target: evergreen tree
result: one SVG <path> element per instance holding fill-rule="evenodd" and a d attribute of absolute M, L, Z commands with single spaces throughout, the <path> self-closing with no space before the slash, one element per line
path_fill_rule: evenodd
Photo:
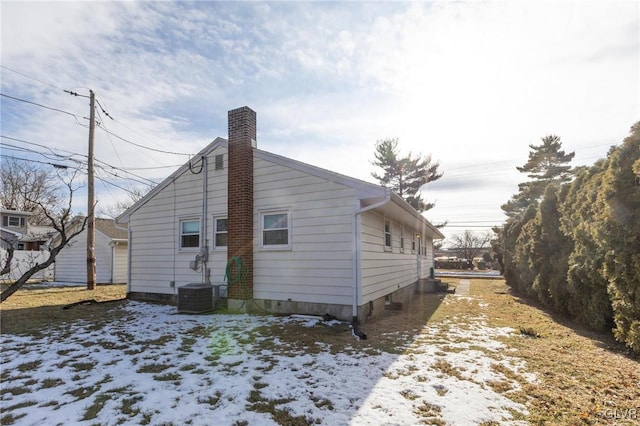
<path fill-rule="evenodd" d="M 502 229 L 502 234 L 500 240 L 502 243 L 502 259 L 504 267 L 503 275 L 507 284 L 520 294 L 528 294 L 526 278 L 526 273 L 523 274 L 522 266 L 526 263 L 524 260 L 524 253 L 517 251 L 518 241 L 524 227 L 530 221 L 535 217 L 536 209 L 532 204 L 524 213 L 521 217 L 513 218 L 507 221 Z"/>
<path fill-rule="evenodd" d="M 544 193 L 546 186 L 552 182 L 561 183 L 571 181 L 572 170 L 569 164 L 575 155 L 575 151 L 567 154 L 561 148 L 562 144 L 559 136 L 551 135 L 543 137 L 541 145 L 529 145 L 530 149 L 528 162 L 516 170 L 526 174 L 530 180 L 519 184 L 519 193 L 501 207 L 509 217 L 517 216 L 526 210 L 530 204 L 536 204 Z"/>
<path fill-rule="evenodd" d="M 574 318 L 593 329 L 604 330 L 612 326 L 612 314 L 611 305 L 607 292 L 607 281 L 602 277 L 604 253 L 598 243 L 594 226 L 600 207 L 597 203 L 597 192 L 602 183 L 603 171 L 606 167 L 606 161 L 600 161 L 588 169 L 581 169 L 572 184 L 563 207 L 562 227 L 565 232 L 573 241 L 573 249 L 568 259 L 567 286 L 569 297 L 567 308 L 570 315 Z"/>
<path fill-rule="evenodd" d="M 567 181 L 571 178 L 572 171 L 568 164 L 574 156 L 574 153 L 565 153 L 561 148 L 561 142 L 558 136 L 550 135 L 542 138 L 541 145 L 530 145 L 529 157 L 527 163 L 516 169 L 523 173 L 527 173 L 530 181 L 519 184 L 519 192 L 503 205 L 502 209 L 509 218 L 502 230 L 500 251 L 504 267 L 504 274 L 507 284 L 523 294 L 538 296 L 544 293 L 543 300 L 549 302 L 546 284 L 538 283 L 544 287 L 539 293 L 533 291 L 533 284 L 540 270 L 541 264 L 539 241 L 542 230 L 541 219 L 530 223 L 537 215 L 538 203 L 548 185 L 553 183 L 557 185 Z"/>
<path fill-rule="evenodd" d="M 597 214 L 594 223 L 594 239 L 603 255 L 604 260 L 602 275 L 608 283 L 608 293 L 611 299 L 615 328 L 614 333 L 617 339 L 624 342 L 635 351 L 640 353 L 640 186 L 637 178 L 640 166 L 640 121 L 632 127 L 630 136 L 625 139 L 622 145 L 611 150 L 607 163 L 607 167 L 602 176 L 602 184 L 598 187 Z"/>
<path fill-rule="evenodd" d="M 537 274 L 533 283 L 533 289 L 540 301 L 557 312 L 566 313 L 568 297 L 566 279 L 568 268 L 568 257 L 573 248 L 572 240 L 560 231 L 560 216 L 559 205 L 569 186 L 565 185 L 562 192 L 557 185 L 551 184 L 546 187 L 544 196 L 541 201 L 535 221 L 540 230 L 539 240 L 535 246 L 534 256 L 537 261 Z"/>
<path fill-rule="evenodd" d="M 430 155 L 423 156 L 410 153 L 406 156 L 401 156 L 398 147 L 398 138 L 392 139 L 379 140 L 376 144 L 373 165 L 382 169 L 383 174 L 371 173 L 382 185 L 390 188 L 409 203 L 412 207 L 421 212 L 434 208 L 434 203 L 427 203 L 421 198 L 420 189 L 426 184 L 440 178 L 443 174 L 438 171 L 439 163 L 433 161 Z"/>

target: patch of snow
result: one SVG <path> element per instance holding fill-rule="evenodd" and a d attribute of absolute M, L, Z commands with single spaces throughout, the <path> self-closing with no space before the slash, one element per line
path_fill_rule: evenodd
<path fill-rule="evenodd" d="M 265 325 L 282 326 L 293 320 L 310 328 L 321 325 L 319 320 L 240 315 L 217 315 L 197 316 L 176 314 L 175 307 L 130 302 L 123 306 L 127 320 L 114 320 L 99 328 L 86 321 L 79 321 L 67 327 L 54 329 L 40 338 L 2 334 L 3 411 L 18 404 L 32 404 L 10 411 L 15 416 L 24 415 L 15 422 L 20 425 L 63 424 L 91 425 L 189 423 L 194 425 L 227 424 L 237 421 L 263 425 L 276 425 L 270 414 L 251 410 L 251 397 L 257 393 L 260 400 L 278 400 L 277 408 L 328 425 L 413 425 L 425 420 L 425 406 L 435 416 L 449 424 L 468 425 L 491 421 L 513 425 L 511 411 L 527 414 L 527 408 L 493 391 L 487 381 L 509 380 L 491 366 L 500 365 L 522 375 L 525 364 L 505 354 L 504 345 L 496 339 L 514 332 L 506 328 L 489 328 L 481 321 L 471 322 L 462 330 L 453 320 L 400 334 L 408 339 L 403 355 L 370 350 L 367 341 L 356 342 L 344 352 L 332 353 L 330 343 L 314 342 L 318 353 L 310 353 L 292 347 L 275 336 L 263 335 Z M 86 418 L 92 405 L 95 409 L 95 418 Z M 17 389 L 29 389 L 25 394 Z"/>

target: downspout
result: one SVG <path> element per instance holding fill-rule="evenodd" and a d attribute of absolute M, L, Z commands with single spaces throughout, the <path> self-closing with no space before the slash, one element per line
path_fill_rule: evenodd
<path fill-rule="evenodd" d="M 364 340 L 368 339 L 366 333 L 359 329 L 358 312 L 358 304 L 359 288 L 361 284 L 361 259 L 362 243 L 360 238 L 361 228 L 361 214 L 368 211 L 382 206 L 388 203 L 391 198 L 391 190 L 385 187 L 385 196 L 383 200 L 368 206 L 356 210 L 354 214 L 352 226 L 353 232 L 352 238 L 353 242 L 353 250 L 354 254 L 352 262 L 352 323 L 353 333 L 358 337 Z"/>
<path fill-rule="evenodd" d="M 202 279 L 203 283 L 209 283 L 210 277 L 207 266 L 208 256 L 208 235 L 207 226 L 208 220 L 207 215 L 208 193 L 208 164 L 206 155 L 203 155 L 201 160 L 203 164 L 203 194 L 202 217 L 202 233 L 200 254 L 202 262 L 202 272 L 203 276 Z"/>

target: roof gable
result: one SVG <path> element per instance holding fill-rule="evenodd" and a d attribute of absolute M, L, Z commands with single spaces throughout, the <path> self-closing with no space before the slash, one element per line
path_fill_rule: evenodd
<path fill-rule="evenodd" d="M 188 161 L 180 167 L 150 191 L 143 197 L 135 203 L 115 219 L 115 223 L 127 223 L 129 217 L 149 200 L 165 188 L 178 177 L 185 173 L 190 168 L 190 161 Z M 226 149 L 228 145 L 226 139 L 218 137 L 194 156 L 194 157 L 207 156 L 218 147 L 223 147 Z"/>

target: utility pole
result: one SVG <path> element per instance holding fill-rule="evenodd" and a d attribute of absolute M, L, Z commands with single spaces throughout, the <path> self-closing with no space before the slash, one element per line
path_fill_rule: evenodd
<path fill-rule="evenodd" d="M 96 270 L 95 245 L 95 220 L 94 209 L 95 205 L 94 182 L 94 139 L 95 117 L 95 93 L 90 89 L 90 113 L 89 136 L 88 159 L 88 197 L 87 220 L 87 290 L 94 290 L 96 285 Z"/>

